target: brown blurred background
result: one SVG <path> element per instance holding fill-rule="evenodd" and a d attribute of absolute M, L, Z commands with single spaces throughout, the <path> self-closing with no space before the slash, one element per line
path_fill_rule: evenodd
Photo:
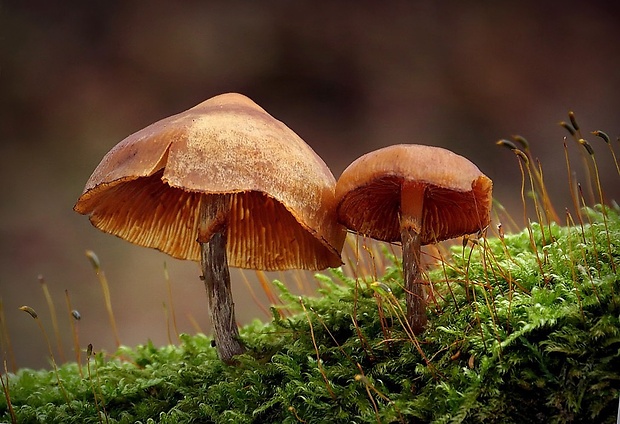
<path fill-rule="evenodd" d="M 206 297 L 196 264 L 179 261 L 99 232 L 71 209 L 88 177 L 105 153 L 121 139 L 153 122 L 186 109 L 216 94 L 232 91 L 243 92 L 298 133 L 331 166 L 336 178 L 353 159 L 375 148 L 398 143 L 419 143 L 446 147 L 473 160 L 495 183 L 495 198 L 520 217 L 520 175 L 515 155 L 494 145 L 495 141 L 518 133 L 528 139 L 542 162 L 554 201 L 561 212 L 570 203 L 563 147 L 564 130 L 557 125 L 573 109 L 584 131 L 603 129 L 615 140 L 620 133 L 619 11 L 607 2 L 563 2 L 542 6 L 540 2 L 353 2 L 215 1 L 153 2 L 77 1 L 52 2 L 27 1 L 0 2 L 0 175 L 4 191 L 0 205 L 0 299 L 17 366 L 48 367 L 48 350 L 37 324 L 17 307 L 24 305 L 34 307 L 54 344 L 50 316 L 37 276 L 43 275 L 55 300 L 66 358 L 73 359 L 65 290 L 69 291 L 74 308 L 80 311 L 79 335 L 82 346 L 92 343 L 96 350 L 114 351 L 114 341 L 97 279 L 83 252 L 90 248 L 98 254 L 110 283 L 113 304 L 122 342 L 131 346 L 152 340 L 157 346 L 168 342 L 164 303 L 170 308 L 163 263 L 168 267 L 179 331 L 193 333 L 192 318 L 208 333 Z M 239 272 L 233 272 L 238 320 L 243 323 L 265 317 L 247 291 Z M 603 142 L 590 135 L 598 155 L 603 184 L 609 198 L 619 199 L 618 176 Z M 576 171 L 581 171 L 577 149 L 568 143 Z M 15 366 L 4 342 L 0 356 Z"/>

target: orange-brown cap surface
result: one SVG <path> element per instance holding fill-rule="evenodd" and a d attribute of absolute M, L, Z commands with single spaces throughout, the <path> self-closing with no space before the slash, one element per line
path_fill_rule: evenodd
<path fill-rule="evenodd" d="M 269 270 L 297 268 L 320 269 L 341 264 L 340 253 L 344 240 L 344 230 L 336 220 L 334 191 L 335 179 L 323 161 L 299 136 L 248 98 L 240 94 L 230 93 L 214 97 L 186 111 L 159 121 L 127 137 L 106 154 L 87 182 L 84 191 L 73 209 L 88 216 L 95 227 L 139 245 L 155 248 L 181 259 L 199 260 L 198 217 L 200 202 L 209 201 L 209 194 L 231 194 L 231 213 L 228 220 L 227 249 L 229 266 Z"/>
<path fill-rule="evenodd" d="M 421 239 L 423 245 L 476 232 L 489 225 L 492 196 L 492 182 L 475 165 L 465 158 L 443 148 L 420 145 L 394 145 L 371 152 L 359 158 L 345 169 L 338 181 L 336 188 L 339 220 L 347 227 L 363 235 L 389 242 L 400 241 L 400 215 L 401 189 L 404 182 L 424 190 L 424 198 Z"/>

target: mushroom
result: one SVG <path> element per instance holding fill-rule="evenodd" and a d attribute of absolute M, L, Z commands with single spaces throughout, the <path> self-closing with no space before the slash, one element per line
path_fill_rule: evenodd
<path fill-rule="evenodd" d="M 341 175 L 336 186 L 338 220 L 348 228 L 362 235 L 388 242 L 402 242 L 402 256 L 408 321 L 415 334 L 420 334 L 427 324 L 425 295 L 420 277 L 420 254 L 421 246 L 483 230 L 490 223 L 490 210 L 492 198 L 492 181 L 467 159 L 443 148 L 429 146 L 401 144 L 380 149 L 362 156 L 349 165 Z"/>
<path fill-rule="evenodd" d="M 295 133 L 247 97 L 233 92 L 214 97 L 186 111 L 159 121 L 127 137 L 108 152 L 88 180 L 73 210 L 88 216 L 95 227 L 138 245 L 154 248 L 180 259 L 200 261 L 218 353 L 222 361 L 231 362 L 233 356 L 245 352 L 236 325 L 228 266 L 266 270 L 303 269 L 318 270 L 341 265 L 340 252 L 344 243 L 345 229 L 337 222 L 334 196 L 335 178 L 320 157 Z"/>

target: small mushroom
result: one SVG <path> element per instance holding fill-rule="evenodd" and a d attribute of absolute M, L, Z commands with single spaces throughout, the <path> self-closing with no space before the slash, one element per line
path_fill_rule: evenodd
<path fill-rule="evenodd" d="M 421 246 L 483 230 L 490 223 L 490 210 L 492 198 L 492 182 L 475 165 L 465 158 L 443 148 L 420 145 L 403 145 L 390 146 L 369 153 L 357 159 L 346 168 L 337 182 L 336 192 L 338 219 L 348 228 L 362 235 L 388 242 L 401 242 L 403 250 L 403 268 L 406 294 L 407 316 L 411 327 L 415 334 L 421 333 L 426 325 L 426 300 L 420 276 L 420 252 Z"/>
<path fill-rule="evenodd" d="M 177 258 L 200 261 L 214 330 L 215 342 L 221 359 L 230 363 L 233 356 L 245 351 L 239 339 L 230 284 L 229 266 L 266 270 L 302 269 L 317 270 L 341 265 L 340 252 L 344 242 L 345 230 L 337 221 L 335 209 L 335 178 L 322 160 L 299 136 L 248 98 L 240 94 L 230 93 L 214 97 L 186 111 L 159 121 L 127 137 L 106 154 L 87 182 L 73 210 L 88 216 L 95 227 L 136 244 L 157 249 Z"/>

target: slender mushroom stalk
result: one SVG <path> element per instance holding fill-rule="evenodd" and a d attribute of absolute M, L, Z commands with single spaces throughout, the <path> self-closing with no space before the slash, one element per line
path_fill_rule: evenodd
<path fill-rule="evenodd" d="M 421 246 L 479 231 L 488 225 L 490 217 L 492 182 L 472 163 L 463 157 L 441 148 L 421 145 L 394 145 L 365 154 L 349 165 L 341 175 L 336 186 L 338 220 L 348 228 L 362 235 L 389 242 L 400 242 L 403 250 L 403 270 L 408 323 L 415 334 L 419 334 L 425 329 L 427 322 L 426 310 L 425 285 L 421 278 Z"/>
<path fill-rule="evenodd" d="M 198 236 L 197 240 L 201 248 L 201 265 L 204 283 L 208 298 L 209 312 L 214 331 L 215 342 L 219 357 L 222 361 L 230 363 L 233 357 L 244 352 L 244 348 L 240 341 L 236 320 L 226 249 L 227 236 L 226 236 L 228 216 L 231 208 L 230 195 L 222 195 L 214 194 L 208 200 L 203 197 L 200 202 Z"/>
<path fill-rule="evenodd" d="M 401 188 L 400 227 L 402 249 L 403 273 L 405 284 L 405 294 L 408 320 L 413 332 L 417 334 L 421 333 L 427 324 L 426 307 L 426 302 L 424 290 L 424 284 L 420 279 L 421 236 L 423 225 L 424 186 L 410 181 L 404 181 Z"/>

